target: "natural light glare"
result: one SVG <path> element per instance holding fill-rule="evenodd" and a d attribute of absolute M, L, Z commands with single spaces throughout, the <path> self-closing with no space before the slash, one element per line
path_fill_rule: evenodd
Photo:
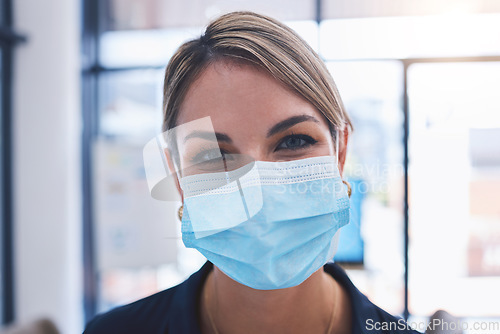
<path fill-rule="evenodd" d="M 100 43 L 100 57 L 102 65 L 108 67 L 125 67 L 146 65 L 149 66 L 165 66 L 169 59 L 175 51 L 183 42 L 201 35 L 201 28 L 185 28 L 181 29 L 156 30 L 116 31 L 110 31 L 103 34 Z"/>
<path fill-rule="evenodd" d="M 409 69 L 410 129 L 410 212 L 411 231 L 410 266 L 410 312 L 417 315 L 429 314 L 439 307 L 456 315 L 467 317 L 500 315 L 499 299 L 500 271 L 500 221 L 498 213 L 498 199 L 500 195 L 500 126 L 498 92 L 500 88 L 500 62 L 485 62 L 481 63 L 441 63 L 412 65 Z"/>
<path fill-rule="evenodd" d="M 325 20 L 320 27 L 320 45 L 322 54 L 326 59 L 393 58 L 469 56 L 495 55 L 500 53 L 500 14 L 473 14 L 469 15 L 455 13 L 443 15 L 404 17 L 387 17 L 355 19 Z"/>

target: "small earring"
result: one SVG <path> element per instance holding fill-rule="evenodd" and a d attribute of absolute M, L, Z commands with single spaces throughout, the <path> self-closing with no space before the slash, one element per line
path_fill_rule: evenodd
<path fill-rule="evenodd" d="M 177 214 L 178 212 L 178 217 L 181 222 L 182 222 L 183 212 L 183 206 L 182 204 L 179 208 Z"/>
<path fill-rule="evenodd" d="M 346 185 L 348 189 L 347 190 L 348 196 L 351 197 L 352 191 L 352 189 L 350 183 L 344 180 L 341 181 Z"/>

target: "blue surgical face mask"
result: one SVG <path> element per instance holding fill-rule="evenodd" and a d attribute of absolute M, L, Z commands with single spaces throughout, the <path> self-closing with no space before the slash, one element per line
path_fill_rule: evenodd
<path fill-rule="evenodd" d="M 335 256 L 338 239 L 338 230 L 349 222 L 349 199 L 338 170 L 337 159 L 333 156 L 320 156 L 300 160 L 281 162 L 257 161 L 232 171 L 191 175 L 179 179 L 184 196 L 184 208 L 182 220 L 182 239 L 187 248 L 195 248 L 227 275 L 236 281 L 252 288 L 264 290 L 287 288 L 298 285 Z"/>

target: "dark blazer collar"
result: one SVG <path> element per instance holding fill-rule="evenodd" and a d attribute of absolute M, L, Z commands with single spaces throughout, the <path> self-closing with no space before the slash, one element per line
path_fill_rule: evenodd
<path fill-rule="evenodd" d="M 193 274 L 188 279 L 178 286 L 173 296 L 172 304 L 174 308 L 170 310 L 169 315 L 168 333 L 187 333 L 200 334 L 199 309 L 200 296 L 204 282 L 208 274 L 213 268 L 213 264 L 207 260 L 200 270 Z M 373 331 L 368 331 L 366 324 L 369 319 L 373 321 L 395 321 L 399 320 L 373 304 L 354 285 L 349 278 L 344 270 L 338 265 L 334 263 L 328 263 L 324 266 L 324 270 L 328 273 L 343 286 L 350 296 L 352 308 L 352 325 L 353 333 L 368 333 L 373 334 Z"/>

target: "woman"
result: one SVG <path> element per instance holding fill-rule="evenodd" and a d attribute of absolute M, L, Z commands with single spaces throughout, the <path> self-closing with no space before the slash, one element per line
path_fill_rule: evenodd
<path fill-rule="evenodd" d="M 324 64 L 312 49 L 290 29 L 273 19 L 249 12 L 236 12 L 222 16 L 210 24 L 202 36 L 181 46 L 170 61 L 166 70 L 164 86 L 164 129 L 169 146 L 165 153 L 170 169 L 176 171 L 176 183 L 185 207 L 178 212 L 182 222 L 183 240 L 186 246 L 198 249 L 209 261 L 196 273 L 180 285 L 99 316 L 89 323 L 85 333 L 343 333 L 412 332 L 401 319 L 395 318 L 374 305 L 354 287 L 342 269 L 329 261 L 334 256 L 339 228 L 347 223 L 349 215 L 348 186 L 341 178 L 351 125 L 333 81 Z"/>

